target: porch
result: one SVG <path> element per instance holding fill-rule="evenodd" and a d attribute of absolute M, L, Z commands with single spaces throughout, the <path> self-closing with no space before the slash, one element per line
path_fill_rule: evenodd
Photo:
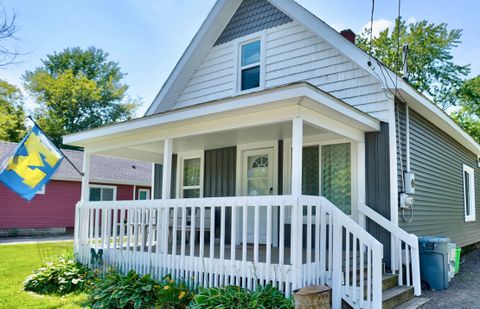
<path fill-rule="evenodd" d="M 82 200 L 77 207 L 75 230 L 75 251 L 83 262 L 91 263 L 91 249 L 104 251 L 104 265 L 114 265 L 124 271 L 135 269 L 141 273 L 151 273 L 156 277 L 172 274 L 206 287 L 233 284 L 249 288 L 270 282 L 288 295 L 298 288 L 311 284 L 327 284 L 332 287 L 334 308 L 339 308 L 342 299 L 355 308 L 379 308 L 382 300 L 382 245 L 366 231 L 366 216 L 392 234 L 392 250 L 398 258 L 391 268 L 401 274 L 400 284 L 415 285 L 419 294 L 418 259 L 416 243 L 409 235 L 365 205 L 365 133 L 379 130 L 379 121 L 308 85 L 300 84 L 246 95 L 224 101 L 173 111 L 66 137 L 66 143 L 84 146 L 84 178 L 82 184 Z M 89 202 L 89 157 L 92 153 L 116 156 L 152 162 L 155 170 L 152 176 L 153 200 Z"/>
<path fill-rule="evenodd" d="M 264 196 L 259 197 L 210 198 L 164 200 L 80 203 L 77 209 L 78 226 L 82 227 L 76 237 L 75 250 L 83 263 L 92 264 L 91 249 L 103 251 L 103 267 L 113 266 L 125 271 L 133 269 L 140 273 L 149 273 L 158 278 L 168 274 L 187 280 L 205 287 L 233 284 L 248 288 L 270 283 L 289 295 L 294 289 L 311 284 L 326 284 L 340 287 L 334 290 L 334 298 L 347 298 L 362 307 L 374 307 L 375 303 L 381 303 L 381 277 L 382 245 L 327 200 L 322 197 L 300 196 Z M 249 242 L 247 234 L 251 222 L 255 223 L 253 242 Z M 220 223 L 215 221 L 215 216 L 207 217 L 217 209 L 221 211 Z M 219 240 L 213 232 L 217 222 L 221 227 Z M 275 225 L 272 219 L 275 212 L 279 212 L 279 222 Z M 262 230 L 267 234 L 264 243 L 260 238 Z M 266 216 L 259 216 L 262 211 L 267 212 Z M 231 226 L 224 224 L 230 218 Z"/>

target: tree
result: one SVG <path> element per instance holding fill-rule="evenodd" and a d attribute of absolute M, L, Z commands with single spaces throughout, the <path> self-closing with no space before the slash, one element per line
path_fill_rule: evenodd
<path fill-rule="evenodd" d="M 372 55 L 396 73 L 402 76 L 403 64 L 401 48 L 404 44 L 408 44 L 409 49 L 407 64 L 409 73 L 408 82 L 417 89 L 430 97 L 444 110 L 455 104 L 455 97 L 451 95 L 459 90 L 464 79 L 470 71 L 469 65 L 458 65 L 453 62 L 451 50 L 459 45 L 462 31 L 458 29 L 448 30 L 447 24 L 443 23 L 436 25 L 425 20 L 408 24 L 403 19 L 397 19 L 393 30 L 386 29 L 373 39 L 370 46 L 370 31 L 366 30 L 357 39 L 357 45 L 368 52 L 372 51 Z"/>
<path fill-rule="evenodd" d="M 23 137 L 26 131 L 25 124 L 25 114 L 23 108 L 23 98 L 19 89 L 3 80 L 0 80 L 0 140 L 3 140 L 13 142 L 19 142 Z"/>
<path fill-rule="evenodd" d="M 458 98 L 458 109 L 451 114 L 452 118 L 468 133 L 478 142 L 480 143 L 480 75 L 476 77 L 466 81 L 465 82 L 456 93 L 456 98 Z"/>
<path fill-rule="evenodd" d="M 16 15 L 14 11 L 10 17 L 7 13 L 5 7 L 0 5 L 0 62 L 0 67 L 4 67 L 15 62 L 15 60 L 20 53 L 14 45 L 11 43 L 16 40 L 16 35 L 17 29 L 15 24 L 16 20 Z"/>
<path fill-rule="evenodd" d="M 42 60 L 42 66 L 32 71 L 27 71 L 23 76 L 25 88 L 35 98 L 37 106 L 34 111 L 34 115 L 42 129 L 48 134 L 57 145 L 61 145 L 63 135 L 97 127 L 119 121 L 131 119 L 134 115 L 135 111 L 139 104 L 138 100 L 126 98 L 127 85 L 120 83 L 125 74 L 121 72 L 118 63 L 108 60 L 108 54 L 102 50 L 91 47 L 86 50 L 77 47 L 66 49 L 59 53 L 55 53 Z"/>

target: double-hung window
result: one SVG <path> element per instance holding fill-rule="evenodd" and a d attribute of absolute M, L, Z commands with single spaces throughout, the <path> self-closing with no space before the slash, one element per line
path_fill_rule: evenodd
<path fill-rule="evenodd" d="M 243 91 L 260 87 L 261 83 L 261 41 L 260 39 L 240 45 L 240 63 L 239 80 L 240 78 L 239 86 L 239 90 Z"/>
<path fill-rule="evenodd" d="M 475 205 L 475 194 L 474 173 L 474 169 L 466 165 L 463 165 L 463 180 L 464 198 L 465 220 L 467 222 L 476 220 Z"/>
<path fill-rule="evenodd" d="M 114 186 L 90 186 L 90 190 L 89 199 L 91 201 L 112 201 L 116 200 L 116 187 Z"/>
<path fill-rule="evenodd" d="M 180 198 L 197 198 L 202 196 L 202 179 L 203 175 L 202 170 L 202 155 L 196 156 L 189 156 L 181 157 L 180 172 Z"/>

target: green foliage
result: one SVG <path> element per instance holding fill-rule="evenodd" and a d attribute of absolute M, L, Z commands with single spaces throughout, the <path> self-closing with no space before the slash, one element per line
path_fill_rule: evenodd
<path fill-rule="evenodd" d="M 102 50 L 91 47 L 86 50 L 76 47 L 66 49 L 59 53 L 47 55 L 47 59 L 42 60 L 43 65 L 33 71 L 27 71 L 24 75 L 25 88 L 35 99 L 37 104 L 34 114 L 39 124 L 53 140 L 57 145 L 61 144 L 63 135 L 93 128 L 123 120 L 132 119 L 139 102 L 125 97 L 128 86 L 121 83 L 125 74 L 121 72 L 118 63 L 108 60 L 108 54 Z"/>
<path fill-rule="evenodd" d="M 404 44 L 408 44 L 409 48 L 407 63 L 409 72 L 408 81 L 415 88 L 433 98 L 436 103 L 444 109 L 455 104 L 455 97 L 451 95 L 460 88 L 464 78 L 470 71 L 469 65 L 462 66 L 454 63 L 451 50 L 460 44 L 462 31 L 458 29 L 448 30 L 446 22 L 436 25 L 425 20 L 408 24 L 403 19 L 397 19 L 393 30 L 387 28 L 372 40 L 372 54 L 389 68 L 401 76 L 403 65 L 401 49 Z M 357 45 L 366 51 L 370 53 L 370 31 L 366 30 L 357 39 Z"/>
<path fill-rule="evenodd" d="M 90 292 L 87 304 L 93 309 L 98 308 L 148 308 L 152 307 L 165 308 L 186 308 L 193 298 L 193 294 L 184 283 L 178 283 L 167 276 L 160 282 L 153 280 L 150 275 L 140 276 L 132 270 L 126 276 L 116 271 L 111 271 L 98 278 Z"/>
<path fill-rule="evenodd" d="M 451 114 L 452 118 L 468 133 L 478 142 L 480 143 L 480 75 L 467 81 L 466 81 L 458 91 L 456 94 L 458 101 L 459 108 Z"/>
<path fill-rule="evenodd" d="M 49 262 L 35 271 L 24 281 L 24 290 L 35 292 L 39 294 L 58 294 L 62 295 L 70 293 L 84 290 L 92 279 L 92 274 L 86 267 L 70 258 L 59 258 L 53 262 Z"/>
<path fill-rule="evenodd" d="M 219 288 L 208 288 L 210 289 L 201 288 L 199 293 L 195 297 L 191 305 L 191 308 L 203 309 L 214 308 L 226 308 L 224 309 L 235 308 L 293 308 L 293 300 L 290 298 L 286 298 L 276 288 L 269 284 L 269 285 L 262 287 L 258 285 L 255 291 L 251 291 L 235 286 L 230 286 Z"/>
<path fill-rule="evenodd" d="M 19 89 L 3 80 L 0 80 L 0 140 L 3 140 L 13 142 L 19 142 L 23 137 L 26 131 L 25 124 L 25 114 L 23 108 L 23 98 Z"/>

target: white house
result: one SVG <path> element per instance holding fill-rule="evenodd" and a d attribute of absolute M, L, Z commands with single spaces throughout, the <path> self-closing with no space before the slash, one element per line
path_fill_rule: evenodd
<path fill-rule="evenodd" d="M 270 282 L 286 293 L 310 284 L 326 284 L 332 287 L 333 307 L 340 308 L 342 301 L 355 308 L 388 308 L 421 294 L 417 235 L 436 231 L 420 229 L 436 201 L 427 198 L 440 174 L 450 178 L 452 198 L 446 208 L 458 209 L 457 228 L 469 230 L 470 240 L 444 233 L 463 245 L 470 244 L 476 235 L 474 174 L 479 145 L 438 108 L 379 62 L 292 0 L 218 0 L 143 118 L 66 136 L 63 142 L 85 148 L 85 173 L 82 199 L 77 206 L 75 249 L 81 261 L 90 262 L 90 249 L 103 249 L 107 263 L 126 271 L 131 268 L 159 277 L 170 273 L 207 287 L 234 284 L 249 288 Z M 88 202 L 89 158 L 94 153 L 146 161 L 154 164 L 153 201 Z M 450 144 L 458 168 L 451 165 L 428 167 L 429 153 L 437 153 Z M 407 223 L 411 208 L 399 208 L 399 195 L 418 196 L 419 215 Z M 430 134 L 437 145 L 421 147 L 422 132 Z M 404 179 L 417 173 L 417 188 L 406 185 Z M 441 172 L 443 168 L 452 170 L 450 174 Z M 463 165 L 469 167 L 464 177 Z"/>

